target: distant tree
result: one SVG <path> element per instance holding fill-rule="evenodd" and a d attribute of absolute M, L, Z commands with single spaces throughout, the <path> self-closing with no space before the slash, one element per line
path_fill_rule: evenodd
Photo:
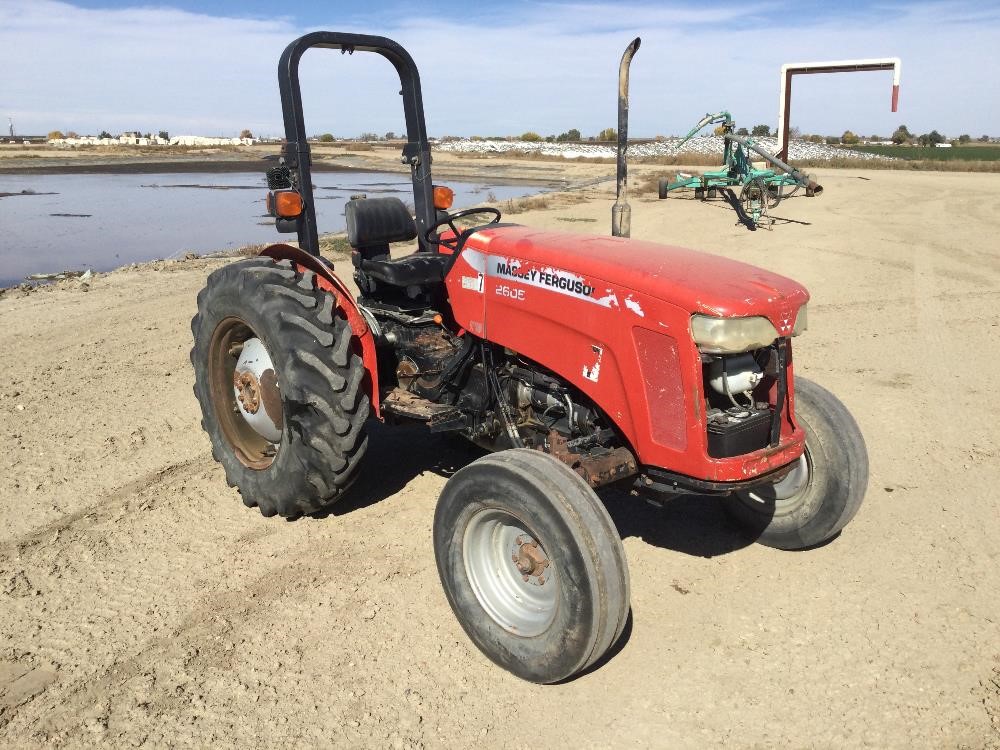
<path fill-rule="evenodd" d="M 967 134 L 961 134 L 958 139 L 959 143 L 964 144 L 971 142 L 971 136 Z"/>
<path fill-rule="evenodd" d="M 807 135 L 806 140 L 810 142 L 819 144 L 824 143 L 825 140 L 824 137 L 818 134 Z"/>
<path fill-rule="evenodd" d="M 913 135 L 905 125 L 900 125 L 892 134 L 891 139 L 895 144 L 899 145 L 913 139 Z"/>
<path fill-rule="evenodd" d="M 931 145 L 934 145 L 945 142 L 945 137 L 936 130 L 932 130 L 928 135 L 928 140 Z"/>
<path fill-rule="evenodd" d="M 325 133 L 320 135 L 318 139 L 320 142 L 327 143 L 334 142 L 335 138 L 331 133 Z"/>
<path fill-rule="evenodd" d="M 770 136 L 771 132 L 769 126 L 765 124 L 754 125 L 751 131 L 751 135 L 756 136 Z"/>
<path fill-rule="evenodd" d="M 549 136 L 545 136 L 544 140 L 549 143 L 556 142 L 556 136 L 554 135 L 547 135 Z"/>
<path fill-rule="evenodd" d="M 849 130 L 848 130 L 843 133 L 840 139 L 841 143 L 848 145 L 855 145 L 860 141 L 859 137 Z"/>
<path fill-rule="evenodd" d="M 169 135 L 168 131 L 164 130 L 160 130 L 158 133 L 158 137 L 161 139 L 165 140 L 169 140 Z"/>
<path fill-rule="evenodd" d="M 577 129 L 573 128 L 557 136 L 555 141 L 562 142 L 575 142 L 581 140 L 581 132 Z"/>
<path fill-rule="evenodd" d="M 389 131 L 384 134 L 384 139 L 388 141 L 393 140 L 395 140 L 397 136 L 396 135 L 393 131 Z"/>
<path fill-rule="evenodd" d="M 251 130 L 247 129 L 242 129 L 239 138 L 244 139 L 252 139 L 253 137 Z"/>
<path fill-rule="evenodd" d="M 599 141 L 617 141 L 618 135 L 616 129 L 609 127 L 604 129 L 598 134 L 597 139 Z"/>
<path fill-rule="evenodd" d="M 980 136 L 977 140 L 982 143 L 987 143 L 991 140 L 989 136 L 984 134 Z"/>
<path fill-rule="evenodd" d="M 720 124 L 720 125 L 713 129 L 713 135 L 717 136 L 721 136 L 725 134 L 726 130 L 725 126 Z"/>
<path fill-rule="evenodd" d="M 98 138 L 103 139 L 109 139 L 114 137 L 110 134 L 110 133 L 105 130 L 102 130 L 98 136 Z"/>
<path fill-rule="evenodd" d="M 736 135 L 743 136 L 749 136 L 750 134 L 746 127 L 741 127 L 736 131 Z"/>
<path fill-rule="evenodd" d="M 836 145 L 840 144 L 840 138 L 836 136 L 828 136 L 824 139 L 827 145 Z"/>
<path fill-rule="evenodd" d="M 77 138 L 79 137 L 77 133 L 76 132 L 71 130 L 72 131 L 67 131 L 65 135 L 66 138 Z"/>
<path fill-rule="evenodd" d="M 50 140 L 62 139 L 65 137 L 63 133 L 58 130 L 48 132 L 47 139 Z"/>
<path fill-rule="evenodd" d="M 800 139 L 802 136 L 801 130 L 798 127 L 792 126 L 789 131 L 789 139 Z"/>
<path fill-rule="evenodd" d="M 359 140 L 364 141 L 379 141 L 380 139 L 379 135 L 375 133 L 369 132 L 364 132 L 359 136 Z M 451 136 L 445 136 L 445 139 L 450 138 L 455 139 Z"/>
<path fill-rule="evenodd" d="M 528 131 L 520 135 L 520 140 L 530 142 L 539 142 L 543 140 L 541 136 L 537 133 L 532 131 Z"/>

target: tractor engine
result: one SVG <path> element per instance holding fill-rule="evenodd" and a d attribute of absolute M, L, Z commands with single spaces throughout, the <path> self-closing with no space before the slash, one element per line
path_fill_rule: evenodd
<path fill-rule="evenodd" d="M 489 451 L 521 446 L 546 451 L 568 464 L 595 487 L 634 475 L 638 467 L 634 456 L 594 405 L 554 374 L 504 348 L 490 344 L 470 335 L 454 336 L 434 319 L 433 311 L 416 319 L 388 318 L 378 310 L 379 334 L 384 346 L 380 348 L 380 382 L 395 385 L 383 401 L 387 412 L 396 416 L 427 421 L 432 432 L 456 432 Z"/>

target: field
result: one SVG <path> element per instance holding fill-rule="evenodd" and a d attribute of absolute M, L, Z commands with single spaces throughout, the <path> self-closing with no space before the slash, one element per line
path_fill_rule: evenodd
<path fill-rule="evenodd" d="M 539 747 L 757 747 L 1000 748 L 1000 440 L 992 375 L 1000 370 L 1000 248 L 994 241 L 1000 175 L 817 169 L 822 198 L 795 197 L 779 205 L 774 231 L 748 232 L 725 203 L 633 196 L 633 237 L 693 247 L 756 264 L 802 281 L 811 291 L 809 331 L 795 342 L 796 372 L 836 392 L 860 422 L 871 458 L 871 483 L 858 517 L 833 544 L 790 554 L 755 545 L 728 524 L 718 500 L 686 497 L 657 508 L 619 492 L 604 497 L 624 542 L 632 579 L 632 621 L 621 643 L 600 667 L 566 684 L 544 687 L 524 683 L 492 666 L 467 640 L 440 590 L 430 537 L 435 501 L 448 477 L 474 454 L 416 429 L 372 425 L 367 467 L 349 497 L 324 516 L 288 522 L 245 508 L 212 459 L 192 391 L 189 322 L 206 275 L 227 260 L 199 259 L 132 268 L 0 298 L 0 432 L 7 450 L 0 490 L 0 746 L 21 748 L 102 746 Z M 464 160 L 443 155 L 433 165 L 442 174 L 523 174 L 573 183 L 576 189 L 518 205 L 517 223 L 567 231 L 608 234 L 614 170 L 606 165 Z M 661 172 L 641 164 L 632 173 L 637 185 Z M 349 281 L 350 264 L 339 257 L 338 268 Z"/>
<path fill-rule="evenodd" d="M 1000 161 L 1000 145 L 982 145 L 963 145 L 946 148 L 915 146 L 860 145 L 850 147 L 855 150 L 912 161 L 919 160 L 948 161 Z"/>

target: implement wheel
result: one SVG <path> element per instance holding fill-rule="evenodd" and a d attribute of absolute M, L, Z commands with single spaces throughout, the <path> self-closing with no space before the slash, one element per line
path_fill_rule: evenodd
<path fill-rule="evenodd" d="M 745 217 L 751 221 L 755 227 L 770 221 L 767 211 L 768 197 L 767 187 L 762 179 L 754 178 L 744 184 L 740 194 L 740 201 Z"/>
<path fill-rule="evenodd" d="M 660 178 L 658 182 L 658 195 L 659 199 L 667 199 L 669 196 L 669 190 L 670 180 L 667 178 Z"/>
<path fill-rule="evenodd" d="M 191 322 L 195 342 L 190 357 L 195 371 L 194 391 L 202 409 L 202 425 L 211 439 L 214 458 L 223 465 L 229 485 L 237 487 L 247 507 L 258 507 L 264 516 L 295 517 L 314 512 L 339 499 L 353 481 L 368 444 L 364 426 L 371 410 L 363 382 L 365 371 L 361 358 L 352 349 L 351 328 L 336 308 L 333 295 L 316 288 L 314 272 L 295 268 L 290 262 L 260 257 L 233 263 L 213 272 L 198 297 L 198 313 Z"/>
<path fill-rule="evenodd" d="M 469 637 L 488 658 L 521 678 L 538 683 L 554 683 L 582 671 L 599 659 L 621 635 L 629 612 L 629 574 L 619 535 L 605 508 L 589 485 L 563 463 L 536 450 L 512 449 L 485 456 L 456 473 L 444 488 L 434 518 L 434 546 L 439 574 L 450 605 Z"/>

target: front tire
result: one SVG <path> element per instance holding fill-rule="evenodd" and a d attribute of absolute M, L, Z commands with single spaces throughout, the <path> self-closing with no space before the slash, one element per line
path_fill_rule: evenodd
<path fill-rule="evenodd" d="M 629 611 L 629 575 L 620 537 L 604 506 L 589 485 L 562 462 L 532 449 L 511 449 L 488 455 L 457 472 L 447 483 L 438 503 L 434 521 L 434 546 L 439 574 L 449 603 L 468 636 L 488 658 L 519 677 L 535 683 L 554 683 L 578 673 L 597 661 L 621 636 Z"/>
<path fill-rule="evenodd" d="M 724 501 L 726 509 L 735 521 L 756 536 L 759 543 L 780 549 L 793 550 L 816 546 L 834 538 L 856 515 L 867 490 L 869 468 L 866 446 L 859 427 L 844 405 L 827 390 L 804 378 L 796 377 L 795 382 L 795 415 L 806 434 L 805 452 L 788 475 L 775 484 L 731 495 Z"/>
<path fill-rule="evenodd" d="M 361 357 L 354 351 L 350 326 L 335 304 L 333 295 L 317 288 L 315 274 L 286 262 L 261 257 L 235 262 L 213 272 L 198 297 L 198 312 L 192 321 L 194 344 L 190 358 L 195 371 L 194 391 L 202 410 L 202 425 L 210 437 L 214 458 L 223 465 L 229 485 L 237 487 L 247 507 L 258 507 L 264 516 L 296 517 L 317 511 L 339 499 L 353 482 L 367 446 L 365 424 L 371 410 L 364 383 L 365 370 Z"/>

